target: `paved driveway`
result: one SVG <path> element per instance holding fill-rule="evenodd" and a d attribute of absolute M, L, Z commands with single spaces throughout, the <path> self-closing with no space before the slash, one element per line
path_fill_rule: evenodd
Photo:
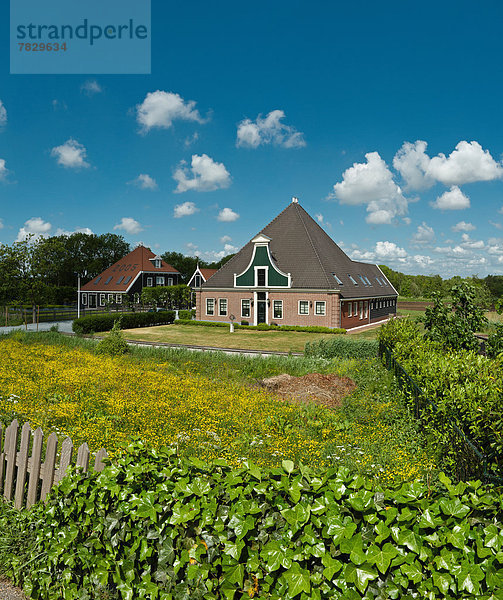
<path fill-rule="evenodd" d="M 59 331 L 68 333 L 72 333 L 72 325 L 73 321 L 67 320 L 69 321 L 50 322 L 38 323 L 38 331 L 47 331 L 54 325 L 58 327 Z M 25 330 L 25 324 L 17 326 L 0 327 L 0 334 L 7 333 L 16 330 Z M 26 328 L 29 331 L 37 331 L 37 324 L 28 324 Z"/>

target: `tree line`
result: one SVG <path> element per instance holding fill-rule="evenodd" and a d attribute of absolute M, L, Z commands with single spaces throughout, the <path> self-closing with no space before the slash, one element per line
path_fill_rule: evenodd
<path fill-rule="evenodd" d="M 473 285 L 475 302 L 483 308 L 488 308 L 494 305 L 503 295 L 503 275 L 488 275 L 483 279 L 475 275 L 465 278 L 454 276 L 448 279 L 444 279 L 439 275 L 408 275 L 394 270 L 384 265 L 380 265 L 380 268 L 400 295 L 407 298 L 418 298 L 431 299 L 435 293 L 441 297 L 450 300 L 452 289 L 465 283 Z"/>
<path fill-rule="evenodd" d="M 80 273 L 82 286 L 133 250 L 121 235 L 107 233 L 102 235 L 79 233 L 41 238 L 32 237 L 9 245 L 0 243 L 0 306 L 11 304 L 49 305 L 76 304 L 77 278 Z M 227 256 L 217 262 L 208 262 L 176 252 L 167 252 L 162 255 L 163 259 L 181 273 L 183 282 L 187 283 L 198 265 L 204 268 L 218 268 L 232 256 Z"/>

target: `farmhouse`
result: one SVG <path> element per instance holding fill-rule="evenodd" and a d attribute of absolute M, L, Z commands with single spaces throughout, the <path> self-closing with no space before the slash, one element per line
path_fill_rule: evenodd
<path fill-rule="evenodd" d="M 396 313 L 397 293 L 378 266 L 351 260 L 299 204 L 294 197 L 291 203 L 272 221 L 209 279 L 196 289 L 196 319 L 208 321 L 246 321 L 252 324 L 265 324 L 337 327 L 349 329 L 385 319 Z"/>
<path fill-rule="evenodd" d="M 144 287 L 169 286 L 180 283 L 180 273 L 170 265 L 163 261 L 160 256 L 155 255 L 150 249 L 142 245 L 138 245 L 135 249 L 82 287 L 80 295 L 80 306 L 84 308 L 93 308 L 102 307 L 111 302 L 121 304 L 126 296 L 132 301 L 137 301 Z"/>

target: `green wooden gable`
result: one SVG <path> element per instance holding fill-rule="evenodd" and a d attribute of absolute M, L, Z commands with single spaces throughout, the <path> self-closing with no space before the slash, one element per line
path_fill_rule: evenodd
<path fill-rule="evenodd" d="M 245 271 L 235 278 L 235 287 L 255 287 L 255 267 L 268 267 L 268 287 L 289 287 L 289 277 L 279 272 L 273 263 L 270 256 L 267 246 L 257 245 L 255 248 L 253 259 L 248 267 Z"/>

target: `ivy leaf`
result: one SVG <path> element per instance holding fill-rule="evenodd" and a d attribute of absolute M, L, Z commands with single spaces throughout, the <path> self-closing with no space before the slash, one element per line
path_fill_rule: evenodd
<path fill-rule="evenodd" d="M 469 513 L 471 509 L 460 501 L 459 498 L 453 498 L 449 499 L 445 498 L 442 498 L 439 503 L 441 509 L 444 514 L 449 516 L 453 516 L 459 518 L 463 518 Z"/>
<path fill-rule="evenodd" d="M 375 526 L 374 528 L 377 534 L 375 541 L 379 544 L 390 536 L 391 532 L 390 528 L 383 522 L 379 521 Z"/>
<path fill-rule="evenodd" d="M 294 465 L 293 461 L 289 460 L 283 460 L 282 462 L 282 466 L 285 472 L 289 474 L 291 474 L 292 473 L 294 469 Z"/>
<path fill-rule="evenodd" d="M 412 551 L 418 554 L 420 553 L 421 545 L 419 536 L 410 530 L 404 530 L 399 533 L 397 542 L 401 545 L 405 545 Z"/>
<path fill-rule="evenodd" d="M 479 582 L 484 579 L 484 574 L 480 568 L 476 565 L 465 562 L 462 566 L 460 573 L 457 575 L 458 587 L 459 590 L 466 590 L 469 594 L 478 595 L 479 591 Z"/>
<path fill-rule="evenodd" d="M 361 593 L 364 593 L 368 585 L 368 583 L 378 577 L 378 572 L 373 569 L 369 564 L 365 564 L 357 566 L 349 562 L 346 566 L 344 574 L 347 582 L 355 583 Z"/>
<path fill-rule="evenodd" d="M 322 563 L 325 567 L 323 574 L 330 582 L 335 574 L 342 568 L 342 563 L 338 560 L 326 553 L 322 558 Z"/>
<path fill-rule="evenodd" d="M 452 582 L 452 578 L 448 573 L 444 573 L 433 571 L 432 576 L 434 585 L 446 596 L 449 590 L 450 585 Z"/>
<path fill-rule="evenodd" d="M 295 528 L 299 528 L 303 525 L 309 520 L 310 514 L 310 505 L 305 506 L 301 504 L 296 504 L 294 508 L 290 508 L 282 510 L 281 514 L 290 525 Z"/>
<path fill-rule="evenodd" d="M 228 584 L 237 584 L 241 588 L 242 588 L 244 576 L 244 571 L 245 567 L 244 564 L 237 564 L 230 567 L 224 572 L 225 576 L 223 581 Z"/>
<path fill-rule="evenodd" d="M 293 597 L 302 592 L 310 593 L 310 576 L 308 571 L 300 568 L 299 564 L 294 563 L 293 567 L 288 571 L 283 576 L 287 583 L 290 596 Z"/>
<path fill-rule="evenodd" d="M 422 580 L 423 576 L 422 570 L 421 570 L 418 565 L 415 561 L 411 564 L 404 564 L 399 567 L 411 582 L 418 583 Z"/>
<path fill-rule="evenodd" d="M 284 553 L 284 551 L 278 540 L 270 542 L 262 549 L 261 554 L 267 565 L 269 572 L 275 571 L 280 567 L 281 563 Z"/>
<path fill-rule="evenodd" d="M 367 552 L 367 559 L 371 564 L 375 564 L 381 573 L 385 573 L 388 569 L 392 559 L 397 556 L 398 552 L 394 546 L 390 543 L 386 543 L 382 548 L 372 545 Z"/>

